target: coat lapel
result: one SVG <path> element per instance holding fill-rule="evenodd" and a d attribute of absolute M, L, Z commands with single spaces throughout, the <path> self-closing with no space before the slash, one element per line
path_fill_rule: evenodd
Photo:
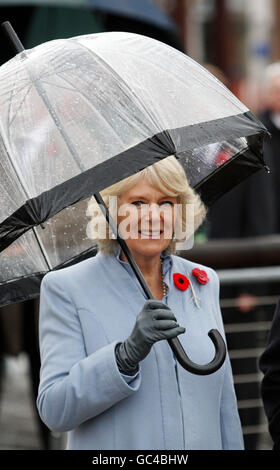
<path fill-rule="evenodd" d="M 137 315 L 141 310 L 146 299 L 140 285 L 138 286 L 134 280 L 118 261 L 114 256 L 107 256 L 100 253 L 95 258 L 94 270 L 93 277 L 98 276 L 98 283 L 94 297 L 93 311 L 98 317 L 107 333 L 110 340 L 118 339 L 122 341 L 130 334 L 134 326 Z"/>
<path fill-rule="evenodd" d="M 165 281 L 169 287 L 169 293 L 167 299 L 167 304 L 172 310 L 180 325 L 186 328 L 186 333 L 178 337 L 183 347 L 194 361 L 207 362 L 212 359 L 214 352 L 213 344 L 208 336 L 209 329 L 217 327 L 211 320 L 211 299 L 205 300 L 205 296 L 209 295 L 209 286 L 199 286 L 192 277 L 191 270 L 193 266 L 191 262 L 181 259 L 177 256 L 172 256 L 172 266 L 165 276 Z M 130 334 L 135 324 L 136 318 L 143 306 L 146 298 L 138 281 L 132 277 L 114 256 L 106 256 L 100 253 L 95 258 L 96 263 L 94 277 L 98 276 L 98 285 L 103 287 L 101 292 L 96 291 L 93 309 L 111 341 L 118 339 L 122 342 Z M 202 308 L 197 308 L 194 301 L 191 287 L 184 291 L 180 291 L 173 283 L 173 276 L 175 272 L 184 273 L 191 281 Z M 204 346 L 201 348 L 202 341 Z"/>

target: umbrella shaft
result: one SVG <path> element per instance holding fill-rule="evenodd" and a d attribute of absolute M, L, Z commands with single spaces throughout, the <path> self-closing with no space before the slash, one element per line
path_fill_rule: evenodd
<path fill-rule="evenodd" d="M 16 53 L 19 53 L 24 51 L 24 47 L 8 20 L 1 25 L 6 34 L 6 35 L 10 41 L 10 42 L 15 50 Z"/>

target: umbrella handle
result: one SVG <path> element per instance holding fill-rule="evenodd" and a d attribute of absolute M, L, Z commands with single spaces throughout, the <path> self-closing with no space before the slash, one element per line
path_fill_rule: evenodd
<path fill-rule="evenodd" d="M 217 329 L 211 329 L 208 334 L 215 347 L 215 355 L 212 361 L 207 364 L 203 364 L 201 365 L 193 362 L 188 356 L 182 346 L 178 338 L 169 339 L 168 342 L 173 352 L 181 366 L 187 371 L 197 375 L 208 375 L 214 373 L 223 365 L 226 355 L 226 347 L 223 338 Z M 109 211 L 100 193 L 95 193 L 94 196 L 97 202 L 113 232 L 125 255 L 144 291 L 149 299 L 155 299 L 132 255 L 124 239 L 120 235 L 120 233 L 114 221 L 110 215 Z"/>
<path fill-rule="evenodd" d="M 225 360 L 226 354 L 226 349 L 224 341 L 221 335 L 217 329 L 211 329 L 208 333 L 208 335 L 212 341 L 215 347 L 215 355 L 212 361 L 206 364 L 201 365 L 194 362 L 190 359 L 184 350 L 178 338 L 174 338 L 167 340 L 178 361 L 184 369 L 194 374 L 199 375 L 208 375 L 213 373 L 217 371 L 223 364 Z"/>

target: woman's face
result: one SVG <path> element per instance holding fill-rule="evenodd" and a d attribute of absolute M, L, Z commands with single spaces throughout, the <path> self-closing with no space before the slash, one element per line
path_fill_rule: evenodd
<path fill-rule="evenodd" d="M 130 250 L 144 256 L 154 256 L 167 248 L 173 235 L 177 211 L 176 204 L 180 203 L 178 197 L 168 196 L 160 190 L 151 185 L 145 177 L 118 198 L 118 227 Z"/>

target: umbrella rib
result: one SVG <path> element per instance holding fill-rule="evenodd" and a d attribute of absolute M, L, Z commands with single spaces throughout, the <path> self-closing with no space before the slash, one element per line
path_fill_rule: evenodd
<path fill-rule="evenodd" d="M 52 83 L 47 81 L 44 79 L 43 78 L 42 83 L 49 85 L 53 87 L 56 87 L 64 90 L 71 91 L 78 91 L 80 94 L 80 91 L 76 88 L 73 85 L 71 88 L 66 86 L 60 85 L 56 83 Z M 58 76 L 59 74 L 60 73 L 55 74 Z M 67 80 L 63 78 L 63 80 L 64 80 L 66 81 Z"/>
<path fill-rule="evenodd" d="M 33 83 L 38 94 L 44 104 L 55 124 L 66 144 L 72 156 L 78 167 L 81 171 L 85 171 L 85 168 L 75 148 L 64 129 L 64 128 L 60 120 L 52 106 L 45 92 L 36 76 L 34 77 L 31 72 L 27 65 L 27 72 L 29 75 L 31 82 Z M 28 57 L 25 51 L 25 57 L 28 58 Z"/>
<path fill-rule="evenodd" d="M 132 94 L 139 107 L 140 106 L 141 107 L 151 120 L 155 126 L 155 129 L 159 130 L 159 123 L 155 120 L 154 116 L 150 112 L 148 108 L 140 101 L 138 97 L 133 90 L 129 88 L 127 84 L 121 76 L 112 68 L 108 62 L 103 59 L 100 55 L 79 42 L 78 41 L 79 46 L 83 47 L 85 49 L 92 55 L 96 58 L 97 57 L 112 74 L 118 78 L 119 82 L 123 84 L 125 89 L 126 89 L 130 92 L 127 95 L 129 98 Z M 71 41 L 71 38 L 67 40 Z M 72 42 L 74 42 L 73 39 Z M 122 91 L 125 92 L 125 90 Z"/>
<path fill-rule="evenodd" d="M 155 128 L 154 133 L 158 132 L 159 128 L 159 124 L 156 120 L 154 116 L 146 106 L 140 101 L 138 97 L 133 90 L 129 88 L 127 84 L 124 80 L 101 56 L 84 45 L 78 42 L 79 47 L 83 48 L 91 55 L 96 59 L 103 63 L 104 68 L 110 71 L 112 75 L 115 79 L 117 78 L 116 82 L 123 85 L 122 91 L 130 100 L 132 95 L 139 108 L 141 108 L 145 114 L 149 117 Z M 72 67 L 65 67 L 65 69 L 59 71 L 61 72 L 56 72 L 56 75 L 60 75 L 66 71 L 72 70 Z M 44 77 L 52 76 L 52 72 L 50 73 L 46 73 L 43 77 L 43 81 L 45 81 Z M 136 115 L 135 117 L 142 126 L 144 121 L 140 121 Z M 68 41 L 74 42 L 76 47 L 76 41 L 74 41 L 69 38 Z M 78 91 L 73 84 L 71 84 L 77 91 L 81 93 L 79 89 Z M 89 69 L 85 68 L 85 72 L 87 73 Z M 150 127 L 148 127 L 148 131 L 150 132 Z M 67 81 L 66 80 L 63 76 L 63 80 Z M 42 76 L 41 74 L 40 78 L 41 80 Z"/>
<path fill-rule="evenodd" d="M 87 102 L 89 104 L 91 109 L 96 112 L 96 110 L 92 104 L 84 94 L 78 90 L 77 90 L 80 94 Z M 105 124 L 111 129 L 113 129 L 111 124 L 110 123 L 103 115 L 104 114 L 99 113 L 99 115 L 102 119 Z M 118 138 L 119 143 L 123 145 L 123 142 L 116 132 L 114 135 Z M 75 88 L 74 89 L 75 91 Z"/>
<path fill-rule="evenodd" d="M 7 149 L 3 139 L 2 140 L 6 155 L 7 155 L 11 165 L 16 175 L 21 186 L 26 199 L 29 200 L 30 198 L 30 194 L 29 196 L 28 191 L 25 187 L 19 175 L 16 167 Z M 47 254 L 39 239 L 34 227 L 30 228 L 33 232 L 38 244 L 41 251 L 44 259 L 49 270 L 51 270 L 51 264 Z M 31 209 L 33 209 L 31 205 Z"/>
<path fill-rule="evenodd" d="M 44 79 L 52 76 L 57 74 L 57 72 L 55 69 L 56 65 L 54 64 L 53 66 L 52 62 L 53 62 L 51 59 L 50 63 L 46 64 L 46 67 L 49 67 L 45 70 L 47 71 L 40 72 L 40 80 L 44 80 Z M 61 67 L 60 71 L 63 72 L 68 72 L 69 70 L 73 70 L 73 66 L 69 66 L 69 64 L 65 64 L 63 70 Z M 87 71 L 88 73 L 88 68 L 85 64 L 84 68 L 86 73 Z M 50 65 L 52 65 L 51 71 L 50 69 Z M 27 80 L 28 82 L 28 79 L 24 79 Z M 80 68 L 81 70 L 81 67 Z"/>
<path fill-rule="evenodd" d="M 50 71 L 46 72 L 41 72 L 40 75 L 40 80 L 44 80 L 46 78 L 51 77 L 55 74 L 56 75 L 57 73 L 56 70 L 54 74 L 53 69 L 50 73 Z M 65 67 L 65 69 L 60 71 L 64 72 L 67 71 L 72 70 L 72 67 Z M 89 70 L 86 68 L 85 66 L 85 70 Z"/>
<path fill-rule="evenodd" d="M 8 116 L 8 122 L 9 136 L 10 134 L 10 127 L 15 119 L 18 112 L 21 108 L 25 100 L 31 89 L 33 85 L 31 84 L 25 94 L 22 100 L 17 109 L 14 113 L 14 115 L 10 121 L 9 117 L 10 119 L 10 109 L 11 105 L 9 105 Z"/>
<path fill-rule="evenodd" d="M 233 105 L 237 106 L 237 99 L 232 93 L 230 94 L 228 89 L 222 83 L 218 83 L 219 87 L 215 86 L 212 86 L 212 83 L 207 82 L 207 88 L 210 88 L 221 95 L 226 99 L 232 103 Z M 171 76 L 176 80 L 184 85 L 186 84 L 186 80 L 181 79 L 180 76 L 185 77 L 186 70 L 178 64 L 182 72 L 181 74 L 173 75 Z M 147 58 L 141 57 L 141 60 L 148 63 L 154 67 L 159 68 L 163 72 L 168 74 L 169 70 L 165 70 L 155 63 L 151 63 Z M 187 58 L 195 65 L 199 67 L 199 72 L 206 75 L 205 70 L 201 65 L 196 63 L 191 57 Z M 195 73 L 195 78 L 201 86 L 205 87 L 205 83 L 199 74 Z M 207 79 L 211 78 L 213 83 L 217 80 L 211 73 L 207 71 Z M 133 54 L 126 50 L 125 55 L 129 55 L 133 56 Z M 124 54 L 122 50 L 118 51 L 119 54 Z M 222 89 L 224 92 L 226 93 L 222 93 Z M 214 84 L 217 85 L 217 83 Z"/>
<path fill-rule="evenodd" d="M 28 83 L 23 85 L 24 86 L 18 87 L 14 87 L 14 96 L 16 96 L 16 94 L 22 91 L 27 86 L 29 82 Z M 6 96 L 7 92 L 5 91 L 6 92 L 0 93 L 0 97 Z M 1 101 L 1 105 L 5 104 L 8 100 L 10 98 L 5 99 L 7 100 Z"/>
<path fill-rule="evenodd" d="M 3 145 L 5 146 L 6 154 L 7 154 L 11 164 L 17 176 L 22 188 L 26 198 L 29 199 L 30 199 L 30 194 L 29 196 L 28 191 L 19 175 L 19 173 L 14 163 L 10 157 L 10 155 L 7 150 L 5 145 L 3 141 Z M 11 128 L 10 126 L 16 115 L 16 112 L 15 114 L 11 121 L 10 122 L 10 118 L 11 106 L 12 96 L 10 98 L 10 100 L 8 110 L 8 117 L 7 115 L 8 123 L 7 127 L 8 133 L 8 140 L 10 147 L 11 145 L 11 133 L 10 135 Z M 11 96 L 13 93 L 14 89 L 11 91 Z"/>
<path fill-rule="evenodd" d="M 74 91 L 80 94 L 89 105 L 92 110 L 96 112 L 96 108 L 93 105 L 89 99 L 82 91 L 78 89 L 70 82 L 64 77 L 61 77 L 62 79 L 72 86 L 72 89 L 61 86 L 56 84 L 54 85 L 45 81 L 44 79 L 44 82 L 50 85 L 60 87 L 64 89 L 66 89 L 70 91 Z M 109 121 L 105 118 L 103 114 L 99 113 L 99 115 L 107 125 L 109 127 L 112 129 L 112 126 Z M 124 115 L 120 113 L 119 114 L 123 119 L 125 121 L 129 124 L 131 124 L 131 121 Z M 115 135 L 121 144 L 123 144 L 123 142 L 116 133 Z M 147 139 L 147 136 L 143 134 L 143 138 Z M 144 122 L 139 121 L 139 119 L 137 119 L 141 124 L 142 126 Z M 150 128 L 146 129 L 150 132 Z"/>
<path fill-rule="evenodd" d="M 28 189 L 26 189 L 20 177 L 17 169 L 13 161 L 10 157 L 10 153 L 9 155 L 3 140 L 3 144 L 5 148 L 6 152 L 7 155 L 20 183 L 26 198 L 28 201 L 30 198 L 30 196 L 28 192 Z M 47 254 L 38 236 L 34 227 L 32 227 L 32 230 L 36 239 L 47 266 L 48 266 L 49 270 L 51 270 L 51 264 Z M 8 126 L 8 140 L 10 143 L 10 130 L 10 126 Z M 38 88 L 36 87 L 38 94 L 39 94 Z M 10 113 L 10 105 L 9 107 L 9 111 Z M 8 115 L 8 121 L 9 119 L 9 114 Z M 30 74 L 29 69 L 28 72 Z M 32 210 L 32 205 L 31 208 Z"/>
<path fill-rule="evenodd" d="M 10 140 L 10 120 L 11 104 L 14 92 L 14 89 L 15 81 L 14 84 L 10 94 L 9 94 L 10 96 L 8 110 L 8 114 L 7 118 L 8 122 L 7 121 L 8 134 L 9 142 Z"/>
<path fill-rule="evenodd" d="M 64 77 L 61 78 L 64 80 L 72 86 L 74 90 L 75 90 L 81 94 L 85 99 L 88 103 L 89 102 L 92 108 L 95 109 L 92 105 L 88 98 L 82 91 L 78 89 L 70 82 Z M 143 125 L 143 121 L 141 121 L 135 114 L 135 119 L 139 122 L 142 127 Z M 122 115 L 120 116 L 125 117 L 126 122 L 130 124 L 131 122 L 127 117 L 122 114 Z M 154 133 L 158 132 L 158 123 L 157 126 L 154 131 Z M 130 97 L 127 93 L 125 93 L 127 98 L 130 99 L 131 99 L 131 95 Z M 150 134 L 151 132 L 151 130 L 148 126 L 147 129 L 148 130 Z M 147 138 L 145 137 L 147 136 L 143 135 L 144 138 Z M 135 96 L 133 93 L 133 97 L 135 98 Z M 125 92 L 123 89 L 121 90 L 124 92 Z M 104 116 L 103 117 L 105 120 Z"/>
<path fill-rule="evenodd" d="M 60 120 L 52 106 L 44 90 L 41 86 L 37 80 L 37 83 L 34 83 L 37 92 L 47 109 L 55 124 L 57 128 L 65 142 L 72 156 L 78 167 L 81 171 L 85 171 L 85 168 L 75 148 L 65 130 Z"/>
<path fill-rule="evenodd" d="M 9 95 L 9 98 L 7 98 L 7 101 L 9 101 L 8 112 L 8 127 L 9 129 L 10 119 L 9 120 L 10 115 L 11 105 L 13 97 L 19 92 L 17 91 L 16 93 L 15 90 L 16 81 L 15 80 L 11 91 Z M 26 85 L 25 85 L 21 87 L 19 91 L 23 90 L 24 89 Z M 5 102 L 1 104 L 5 104 Z"/>

